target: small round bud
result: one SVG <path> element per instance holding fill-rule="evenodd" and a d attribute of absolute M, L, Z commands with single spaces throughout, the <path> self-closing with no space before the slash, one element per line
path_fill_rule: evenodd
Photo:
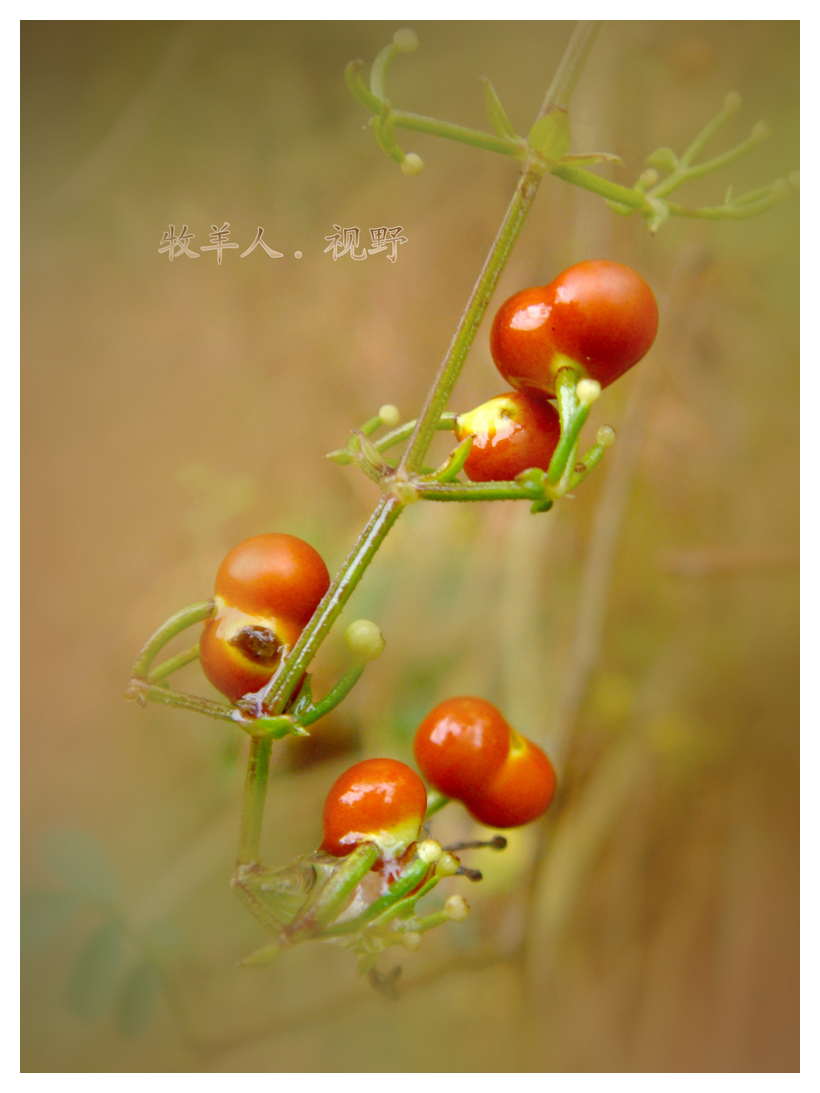
<path fill-rule="evenodd" d="M 399 51 L 406 54 L 414 52 L 418 47 L 418 39 L 416 33 L 410 29 L 400 29 L 393 34 L 393 42 Z"/>
<path fill-rule="evenodd" d="M 615 430 L 610 426 L 604 425 L 599 428 L 596 435 L 596 439 L 598 444 L 605 448 L 610 447 L 615 443 L 616 437 Z"/>
<path fill-rule="evenodd" d="M 399 423 L 400 415 L 398 408 L 392 404 L 386 404 L 378 410 L 378 415 L 384 425 L 390 428 L 394 428 Z"/>
<path fill-rule="evenodd" d="M 771 197 L 776 200 L 784 200 L 791 196 L 792 190 L 786 179 L 778 179 L 771 185 Z"/>
<path fill-rule="evenodd" d="M 649 168 L 640 174 L 640 181 L 647 186 L 652 186 L 658 181 L 659 175 L 655 169 Z"/>
<path fill-rule="evenodd" d="M 416 853 L 419 858 L 425 863 L 430 864 L 437 862 L 442 857 L 443 851 L 439 843 L 431 839 L 422 841 L 418 846 Z"/>
<path fill-rule="evenodd" d="M 423 161 L 419 155 L 415 153 L 408 153 L 401 165 L 402 172 L 407 176 L 414 176 L 419 174 L 423 169 L 424 165 Z"/>
<path fill-rule="evenodd" d="M 796 190 L 799 190 L 800 174 L 799 170 L 795 170 L 787 176 L 787 180 L 792 187 Z"/>
<path fill-rule="evenodd" d="M 467 902 L 461 895 L 455 894 L 447 898 L 444 907 L 444 911 L 448 918 L 453 921 L 463 921 L 470 915 L 470 908 Z"/>
<path fill-rule="evenodd" d="M 765 121 L 759 121 L 753 128 L 751 134 L 752 139 L 759 141 L 764 139 L 771 135 L 772 131 L 771 125 Z"/>
<path fill-rule="evenodd" d="M 600 383 L 592 379 L 585 378 L 580 380 L 576 386 L 576 394 L 580 402 L 585 405 L 590 405 L 597 400 L 601 392 L 601 387 Z"/>
<path fill-rule="evenodd" d="M 422 942 L 422 936 L 419 932 L 413 931 L 407 931 L 402 937 L 402 943 L 407 950 L 414 953 L 420 949 Z"/>
<path fill-rule="evenodd" d="M 724 110 L 734 112 L 738 110 L 742 104 L 742 99 L 739 93 L 735 91 L 727 93 L 724 100 Z"/>
<path fill-rule="evenodd" d="M 444 851 L 439 859 L 437 863 L 436 874 L 443 877 L 455 875 L 460 867 L 460 861 L 454 854 L 448 851 Z"/>
<path fill-rule="evenodd" d="M 353 622 L 347 627 L 344 637 L 347 648 L 360 660 L 367 662 L 377 659 L 383 651 L 385 646 L 385 641 L 379 627 L 370 620 L 362 619 Z"/>

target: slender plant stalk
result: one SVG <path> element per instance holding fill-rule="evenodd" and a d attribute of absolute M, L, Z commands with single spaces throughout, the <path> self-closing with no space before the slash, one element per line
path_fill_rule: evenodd
<path fill-rule="evenodd" d="M 535 154 L 528 157 L 514 194 L 451 345 L 430 392 L 395 475 L 396 487 L 382 497 L 374 512 L 294 648 L 279 669 L 265 703 L 266 714 L 273 716 L 283 713 L 320 646 L 358 584 L 377 551 L 410 499 L 402 495 L 399 486 L 421 467 L 490 299 L 536 194 L 547 164 Z M 270 740 L 251 740 L 240 833 L 239 864 L 245 864 L 258 859 L 270 758 Z M 598 22 L 578 22 L 556 72 L 538 117 L 557 106 L 566 106 L 598 30 Z M 390 59 L 386 53 L 377 72 L 379 83 Z"/>
<path fill-rule="evenodd" d="M 251 738 L 249 752 L 239 838 L 238 864 L 245 865 L 259 860 L 261 828 L 267 789 L 272 742 L 266 738 Z"/>

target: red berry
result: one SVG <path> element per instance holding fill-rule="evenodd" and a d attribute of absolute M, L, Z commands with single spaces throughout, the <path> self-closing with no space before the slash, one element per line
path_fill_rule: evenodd
<path fill-rule="evenodd" d="M 462 802 L 474 818 L 487 825 L 503 828 L 519 826 L 530 822 L 545 812 L 555 793 L 555 775 L 552 765 L 541 749 L 512 730 L 497 708 L 484 700 L 472 697 L 458 697 L 443 702 L 428 715 L 417 730 L 414 746 L 415 758 L 427 781 L 440 792 Z"/>
<path fill-rule="evenodd" d="M 651 289 L 637 273 L 621 264 L 604 260 L 594 260 L 572 265 L 547 286 L 524 289 L 503 303 L 493 322 L 490 338 L 491 353 L 501 375 L 517 389 L 542 396 L 555 394 L 555 376 L 559 368 L 573 366 L 605 388 L 645 356 L 654 342 L 658 325 L 658 307 Z"/>
<path fill-rule="evenodd" d="M 323 810 L 323 835 L 321 849 L 337 857 L 344 857 L 363 842 L 374 842 L 381 851 L 381 861 L 389 862 L 401 857 L 418 837 L 427 807 L 427 792 L 420 777 L 406 764 L 390 759 L 370 759 L 359 763 L 345 771 L 335 782 L 328 793 Z"/>
<path fill-rule="evenodd" d="M 498 709 L 483 699 L 465 696 L 445 700 L 429 713 L 417 730 L 414 742 L 414 756 L 419 767 L 429 784 L 445 795 L 462 801 L 477 789 L 488 784 L 501 768 L 509 752 L 511 729 Z"/>
<path fill-rule="evenodd" d="M 217 574 L 215 594 L 217 614 L 205 624 L 200 643 L 200 660 L 205 675 L 214 686 L 234 703 L 247 693 L 258 691 L 269 681 L 280 661 L 283 647 L 292 648 L 329 586 L 329 574 L 321 557 L 309 544 L 291 535 L 270 533 L 247 539 L 231 550 L 222 563 Z"/>
<path fill-rule="evenodd" d="M 547 470 L 560 436 L 560 420 L 557 412 L 549 402 L 532 398 L 519 392 L 512 392 L 494 398 L 458 418 L 457 436 L 460 442 L 472 433 L 474 440 L 464 467 L 467 476 L 471 481 L 511 480 L 528 468 L 537 467 Z"/>
<path fill-rule="evenodd" d="M 267 533 L 247 539 L 231 550 L 220 565 L 216 580 L 216 595 L 232 606 L 250 615 L 284 618 L 304 627 L 330 584 L 328 569 L 318 552 L 306 542 L 294 536 L 281 533 Z"/>
<path fill-rule="evenodd" d="M 553 799 L 556 783 L 554 768 L 545 754 L 537 745 L 513 732 L 510 749 L 506 761 L 489 785 L 480 794 L 474 795 L 466 804 L 471 815 L 486 826 L 504 829 L 524 825 L 536 819 L 546 811 Z"/>

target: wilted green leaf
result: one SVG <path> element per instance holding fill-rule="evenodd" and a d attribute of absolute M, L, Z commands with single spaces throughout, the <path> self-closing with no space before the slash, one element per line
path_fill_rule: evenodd
<path fill-rule="evenodd" d="M 105 905 L 111 904 L 115 897 L 115 880 L 107 857 L 97 842 L 85 832 L 73 829 L 60 829 L 49 834 L 44 841 L 44 856 L 47 864 L 54 875 L 71 894 Z"/>
<path fill-rule="evenodd" d="M 68 925 L 78 909 L 79 902 L 74 896 L 56 892 L 22 892 L 21 897 L 21 949 L 23 953 L 30 952 L 49 941 Z"/>
<path fill-rule="evenodd" d="M 125 958 L 125 947 L 118 927 L 110 922 L 95 933 L 80 954 L 70 978 L 67 998 L 70 1009 L 78 1016 L 85 1019 L 93 1019 L 104 1013 L 111 1004 L 121 977 Z"/>
<path fill-rule="evenodd" d="M 161 977 L 156 965 L 147 960 L 136 967 L 128 977 L 120 995 L 118 1018 L 120 1028 L 124 1035 L 129 1036 L 137 1035 L 147 1027 L 151 1020 L 155 1011 L 161 988 Z"/>

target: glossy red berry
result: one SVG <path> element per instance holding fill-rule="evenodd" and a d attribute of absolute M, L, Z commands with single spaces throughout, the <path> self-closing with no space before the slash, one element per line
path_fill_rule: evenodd
<path fill-rule="evenodd" d="M 528 468 L 537 467 L 547 470 L 560 437 L 560 420 L 557 412 L 551 404 L 519 392 L 511 392 L 497 397 L 458 417 L 457 436 L 460 442 L 470 435 L 475 437 L 463 469 L 471 481 L 511 480 Z"/>
<path fill-rule="evenodd" d="M 548 285 L 525 289 L 504 302 L 493 320 L 490 338 L 491 353 L 500 373 L 514 388 L 542 396 L 555 394 L 555 377 L 560 367 L 575 366 L 581 374 L 596 380 L 605 388 L 645 356 L 653 343 L 658 329 L 658 307 L 650 286 L 634 270 L 612 261 L 594 260 L 571 266 Z"/>
<path fill-rule="evenodd" d="M 323 834 L 321 849 L 337 857 L 344 857 L 363 842 L 374 842 L 381 851 L 381 861 L 389 862 L 401 857 L 418 837 L 427 807 L 427 792 L 421 778 L 408 765 L 392 759 L 370 759 L 356 764 L 343 773 L 332 786 L 325 801 L 322 820 Z"/>
<path fill-rule="evenodd" d="M 258 691 L 269 681 L 281 659 L 282 650 L 293 646 L 329 586 L 330 578 L 321 556 L 306 542 L 288 534 L 268 533 L 247 539 L 231 550 L 222 563 L 217 574 L 215 593 L 217 612 L 214 618 L 206 622 L 200 641 L 200 662 L 208 680 L 234 703 L 247 693 Z"/>
<path fill-rule="evenodd" d="M 553 799 L 556 783 L 554 768 L 545 754 L 537 745 L 513 732 L 507 759 L 490 783 L 482 792 L 473 796 L 467 804 L 471 815 L 486 826 L 505 829 L 530 823 L 545 812 Z"/>
<path fill-rule="evenodd" d="M 428 783 L 446 796 L 464 801 L 478 786 L 486 786 L 502 767 L 509 750 L 511 729 L 496 707 L 483 699 L 465 696 L 447 699 L 434 708 L 419 726 L 414 739 L 414 758 Z"/>
<path fill-rule="evenodd" d="M 419 767 L 430 785 L 444 794 L 462 802 L 475 819 L 489 826 L 508 828 L 528 823 L 537 818 L 548 808 L 555 791 L 555 773 L 549 760 L 540 748 L 514 731 L 495 706 L 484 700 L 472 697 L 459 697 L 442 702 L 427 716 L 418 729 L 414 744 L 414 754 Z"/>

